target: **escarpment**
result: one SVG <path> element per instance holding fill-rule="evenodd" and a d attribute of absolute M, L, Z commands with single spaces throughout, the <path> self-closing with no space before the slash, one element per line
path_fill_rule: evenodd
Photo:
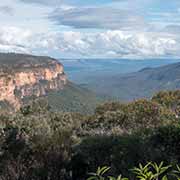
<path fill-rule="evenodd" d="M 67 78 L 64 72 L 63 65 L 56 60 L 48 57 L 40 57 L 28 55 L 6 54 L 1 53 L 0 56 L 0 102 L 8 102 L 16 111 L 21 107 L 23 103 L 23 99 L 30 97 L 37 97 L 44 96 L 50 91 L 58 91 L 63 89 L 67 82 Z"/>

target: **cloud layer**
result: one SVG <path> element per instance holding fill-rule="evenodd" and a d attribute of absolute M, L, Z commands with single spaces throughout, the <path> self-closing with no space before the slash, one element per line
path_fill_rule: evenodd
<path fill-rule="evenodd" d="M 100 57 L 140 57 L 144 58 L 151 57 L 157 57 L 174 56 L 178 54 L 180 49 L 180 44 L 178 40 L 175 36 L 171 36 L 166 34 L 154 33 L 142 33 L 134 32 L 112 31 L 108 31 L 103 33 L 89 34 L 85 33 L 67 32 L 58 36 L 59 40 L 63 43 L 58 47 L 62 50 L 67 51 L 73 51 L 83 55 L 88 56 L 94 55 L 95 57 L 99 56 Z"/>
<path fill-rule="evenodd" d="M 147 32 L 141 33 L 130 31 L 132 32 L 127 32 L 116 30 L 112 30 L 104 32 L 90 33 L 83 33 L 70 31 L 64 32 L 48 33 L 44 33 L 38 34 L 27 30 L 11 27 L 8 27 L 0 29 L 0 51 L 9 51 L 29 53 L 34 53 L 45 54 L 50 50 L 56 52 L 60 54 L 67 53 L 76 55 L 78 57 L 118 57 L 129 58 L 136 57 L 140 58 L 155 57 L 163 57 L 172 56 L 172 57 L 180 55 L 180 40 L 177 35 L 172 35 L 165 33 L 151 33 Z"/>
<path fill-rule="evenodd" d="M 19 52 L 39 54 L 44 54 L 52 56 L 67 57 L 103 57 L 132 58 L 137 57 L 141 58 L 158 57 L 176 57 L 180 56 L 180 4 L 179 0 L 168 1 L 164 3 L 160 0 L 86 0 L 2 0 L 0 8 L 0 19 L 1 23 L 0 32 L 0 51 L 11 52 Z"/>
<path fill-rule="evenodd" d="M 8 6 L 0 6 L 0 13 L 1 13 L 8 15 L 12 15 L 10 16 L 14 15 L 14 11 L 12 7 Z"/>
<path fill-rule="evenodd" d="M 65 10 L 61 10 L 63 8 L 57 9 L 50 15 L 50 20 L 54 20 L 57 24 L 61 25 L 70 26 L 76 28 L 91 28 L 98 29 L 96 28 L 109 29 L 119 29 L 124 30 L 137 29 L 141 29 L 147 27 L 144 25 L 147 25 L 144 20 L 143 17 L 135 13 L 131 12 L 127 10 L 123 10 L 112 8 L 101 8 L 95 7 L 79 8 L 76 7 Z"/>

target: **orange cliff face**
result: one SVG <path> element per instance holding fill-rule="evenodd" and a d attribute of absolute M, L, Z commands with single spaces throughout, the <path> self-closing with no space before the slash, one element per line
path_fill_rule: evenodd
<path fill-rule="evenodd" d="M 62 65 L 56 61 L 52 61 L 47 64 L 38 64 L 31 66 L 32 65 L 27 65 L 17 69 L 18 70 L 13 70 L 13 72 L 7 73 L 3 73 L 3 71 L 1 71 L 0 76 L 0 101 L 6 101 L 11 105 L 17 110 L 21 107 L 23 98 L 28 97 L 34 96 L 38 97 L 46 95 L 48 91 L 54 90 L 57 91 L 63 89 L 67 82 L 67 78 L 65 74 L 64 75 L 64 70 Z"/>

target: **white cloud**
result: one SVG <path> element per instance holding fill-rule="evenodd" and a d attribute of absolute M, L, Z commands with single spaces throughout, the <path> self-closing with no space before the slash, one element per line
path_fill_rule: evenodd
<path fill-rule="evenodd" d="M 19 28 L 13 27 L 2 27 L 0 30 L 0 49 L 1 51 L 10 52 L 8 51 L 17 52 L 22 52 L 26 53 L 29 52 L 27 47 L 30 39 L 31 39 L 31 32 L 28 30 L 24 30 Z"/>
<path fill-rule="evenodd" d="M 78 57 L 86 56 L 87 57 L 128 57 L 138 57 L 140 58 L 155 57 L 180 56 L 180 40 L 178 36 L 165 33 L 143 32 L 131 31 L 127 32 L 116 30 L 111 30 L 104 32 L 99 32 L 91 33 L 68 31 L 64 32 L 38 33 L 27 30 L 22 29 L 13 27 L 5 27 L 0 29 L 0 51 L 10 52 L 11 51 L 15 52 L 19 52 L 39 54 L 49 53 L 50 56 L 54 52 L 61 54 L 67 55 L 72 54 Z"/>
<path fill-rule="evenodd" d="M 30 38 L 32 34 L 31 35 L 31 31 L 18 28 L 14 27 L 2 27 L 0 30 L 0 42 L 3 42 L 7 44 L 27 44 L 25 43 L 29 40 L 27 39 Z"/>
<path fill-rule="evenodd" d="M 32 53 L 30 51 L 23 47 L 19 46 L 19 47 L 15 45 L 4 45 L 0 44 L 0 52 L 7 52 L 22 53 L 29 53 L 27 54 Z"/>
<path fill-rule="evenodd" d="M 17 0 L 1 0 L 0 3 L 0 21 L 1 27 L 5 27 L 10 26 L 18 27 L 26 29 L 36 30 L 37 32 L 41 32 L 45 30 L 45 29 L 48 30 L 55 26 L 53 24 L 53 23 L 48 20 L 47 15 L 49 13 L 52 11 L 53 7 L 46 6 L 42 6 L 33 4 L 22 3 L 21 1 Z"/>

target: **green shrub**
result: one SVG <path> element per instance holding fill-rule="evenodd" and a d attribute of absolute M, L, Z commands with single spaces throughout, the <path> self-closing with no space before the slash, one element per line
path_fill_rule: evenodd
<path fill-rule="evenodd" d="M 180 168 L 177 164 L 177 169 L 175 170 L 173 170 L 171 165 L 164 166 L 164 163 L 162 162 L 159 164 L 150 162 L 145 165 L 139 164 L 139 167 L 134 167 L 131 171 L 135 177 L 135 180 L 173 180 L 177 179 L 178 180 L 180 179 Z M 117 176 L 117 178 L 112 176 L 108 175 L 108 171 L 110 170 L 110 167 L 104 166 L 103 168 L 99 167 L 95 173 L 89 173 L 90 177 L 86 180 L 131 180 L 128 178 L 123 178 L 122 175 Z"/>
<path fill-rule="evenodd" d="M 166 125 L 173 124 L 178 124 L 178 120 L 176 118 L 176 114 L 168 108 L 164 107 L 157 103 L 152 101 L 144 100 L 140 100 L 125 104 L 115 103 L 107 103 L 98 107 L 97 107 L 95 115 L 92 116 L 86 120 L 83 124 L 84 131 L 86 135 L 93 135 L 98 134 L 96 135 L 109 134 L 130 134 L 141 129 L 150 128 L 155 128 Z"/>

